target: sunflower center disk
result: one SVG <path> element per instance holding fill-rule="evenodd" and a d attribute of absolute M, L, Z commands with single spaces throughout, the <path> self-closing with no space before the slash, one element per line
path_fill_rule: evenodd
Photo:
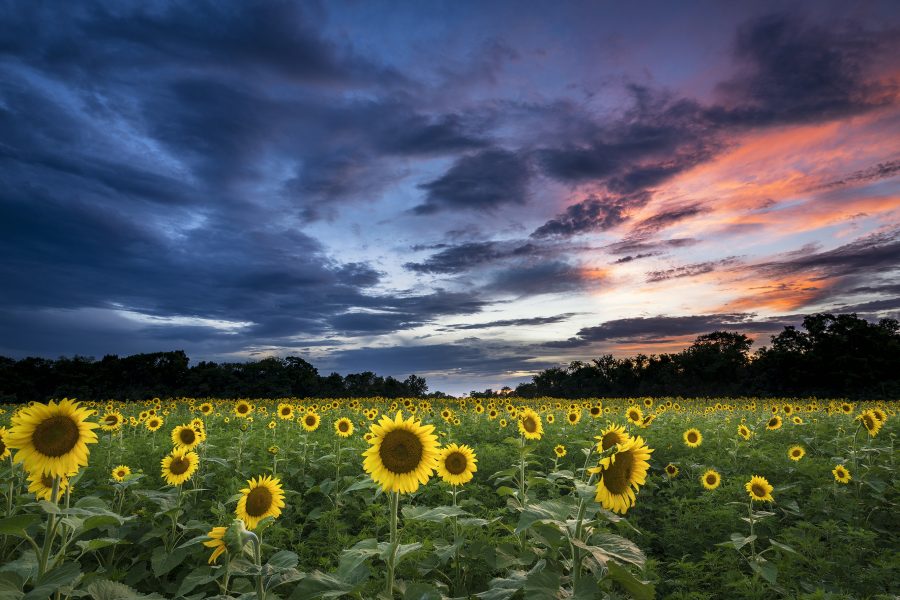
<path fill-rule="evenodd" d="M 169 465 L 169 469 L 171 473 L 175 475 L 179 475 L 187 472 L 190 467 L 190 461 L 185 458 L 174 458 Z"/>
<path fill-rule="evenodd" d="M 405 430 L 395 430 L 386 434 L 379 448 L 379 455 L 384 466 L 393 473 L 402 474 L 414 471 L 419 465 L 422 457 L 423 447 L 417 435 Z"/>
<path fill-rule="evenodd" d="M 604 435 L 601 441 L 602 450 L 605 451 L 620 442 L 617 434 L 613 433 L 609 433 Z"/>
<path fill-rule="evenodd" d="M 605 487 L 613 494 L 619 495 L 625 493 L 629 488 L 631 481 L 631 473 L 633 468 L 634 460 L 631 452 L 622 452 L 616 454 L 613 464 L 603 472 L 602 476 Z"/>
<path fill-rule="evenodd" d="M 193 430 L 189 429 L 183 429 L 180 433 L 180 438 L 182 443 L 188 445 L 194 443 L 196 436 Z"/>
<path fill-rule="evenodd" d="M 308 417 L 307 416 L 306 421 L 307 426 L 311 426 L 315 425 L 315 418 L 313 417 Z"/>
<path fill-rule="evenodd" d="M 707 483 L 711 485 L 715 484 L 716 482 L 716 477 L 713 475 L 708 475 L 706 479 Z"/>
<path fill-rule="evenodd" d="M 454 452 L 447 456 L 445 460 L 445 467 L 450 474 L 454 475 L 458 475 L 464 472 L 467 466 L 467 459 L 462 453 Z"/>
<path fill-rule="evenodd" d="M 246 501 L 246 513 L 253 517 L 258 517 L 264 514 L 271 508 L 273 497 L 269 489 L 265 487 L 255 487 L 248 495 Z"/>
<path fill-rule="evenodd" d="M 346 432 L 348 429 L 348 425 L 346 422 L 343 422 L 339 423 L 339 430 L 342 432 Z"/>
<path fill-rule="evenodd" d="M 537 429 L 537 424 L 533 418 L 529 416 L 523 420 L 523 426 L 526 431 L 530 433 L 534 433 Z"/>
<path fill-rule="evenodd" d="M 767 492 L 761 485 L 757 484 L 753 484 L 751 487 L 751 491 L 753 495 L 760 498 L 766 496 Z"/>
<path fill-rule="evenodd" d="M 78 426 L 71 418 L 64 416 L 56 416 L 45 420 L 36 427 L 32 435 L 32 441 L 35 448 L 45 456 L 54 457 L 63 456 L 75 447 L 80 437 L 80 432 Z"/>
<path fill-rule="evenodd" d="M 694 443 L 697 441 L 697 437 L 696 434 L 692 433 L 691 432 L 688 436 L 688 441 L 692 443 Z"/>

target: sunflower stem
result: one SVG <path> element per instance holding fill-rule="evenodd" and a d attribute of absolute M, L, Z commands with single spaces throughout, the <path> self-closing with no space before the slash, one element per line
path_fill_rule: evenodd
<path fill-rule="evenodd" d="M 43 576 L 46 571 L 53 539 L 55 535 L 56 523 L 55 518 L 56 514 L 50 513 L 48 517 L 43 547 L 40 558 L 38 576 L 39 578 Z M 60 484 L 60 477 L 54 475 L 50 499 L 51 503 L 56 504 L 58 500 Z"/>
<path fill-rule="evenodd" d="M 253 534 L 251 539 L 254 546 L 254 553 L 255 563 L 258 569 L 257 580 L 257 596 L 258 600 L 263 600 L 265 595 L 263 581 L 263 576 L 261 568 L 262 565 L 261 560 L 262 555 L 261 552 L 261 540 L 259 536 L 255 534 Z"/>
<path fill-rule="evenodd" d="M 461 572 L 459 551 L 459 547 L 456 547 L 454 551 L 455 579 L 454 583 L 456 595 L 459 595 L 462 589 Z M 458 516 L 454 513 L 453 520 L 454 539 L 453 542 L 455 546 L 459 538 L 459 533 Z M 452 485 L 452 506 L 457 509 L 458 503 L 457 499 L 458 491 L 458 485 Z"/>
<path fill-rule="evenodd" d="M 390 501 L 390 544 L 387 564 L 386 587 L 386 595 L 388 599 L 393 598 L 393 593 L 395 573 L 395 560 L 398 543 L 398 518 L 399 492 L 392 492 L 389 497 Z"/>
<path fill-rule="evenodd" d="M 571 541 L 570 543 L 573 559 L 572 571 L 573 579 L 573 586 L 577 586 L 581 576 L 581 566 L 582 561 L 580 548 L 575 546 Z M 580 540 L 583 532 L 583 523 L 587 505 L 586 499 L 582 497 L 579 501 L 579 506 L 576 520 L 576 524 L 574 534 L 574 539 Z M 593 479 L 593 474 L 591 474 L 586 484 L 589 486 Z M 592 449 L 588 456 L 589 458 L 592 453 Z"/>

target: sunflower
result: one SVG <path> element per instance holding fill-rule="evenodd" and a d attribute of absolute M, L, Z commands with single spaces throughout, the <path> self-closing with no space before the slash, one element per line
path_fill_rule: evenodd
<path fill-rule="evenodd" d="M 631 407 L 626 410 L 626 419 L 630 422 L 635 425 L 640 425 L 643 420 L 643 414 L 640 408 L 636 407 Z"/>
<path fill-rule="evenodd" d="M 519 416 L 518 421 L 518 428 L 521 435 L 530 440 L 540 440 L 543 434 L 543 428 L 540 416 L 535 411 L 530 408 L 526 408 Z"/>
<path fill-rule="evenodd" d="M 669 463 L 664 469 L 666 474 L 670 479 L 675 477 L 679 474 L 679 470 L 677 466 L 671 463 Z"/>
<path fill-rule="evenodd" d="M 779 415 L 775 415 L 769 419 L 766 426 L 766 430 L 776 430 L 782 427 L 782 419 Z"/>
<path fill-rule="evenodd" d="M 774 488 L 767 480 L 767 479 L 761 476 L 753 475 L 750 480 L 746 483 L 745 488 L 749 495 L 752 501 L 760 501 L 773 502 L 774 500 L 771 494 Z"/>
<path fill-rule="evenodd" d="M 852 478 L 849 471 L 842 465 L 836 465 L 832 472 L 836 482 L 843 484 L 847 484 Z"/>
<path fill-rule="evenodd" d="M 111 474 L 113 479 L 118 482 L 124 481 L 127 476 L 131 474 L 131 470 L 128 466 L 124 465 L 119 465 L 113 469 Z"/>
<path fill-rule="evenodd" d="M 237 417 L 244 418 L 248 417 L 253 411 L 253 406 L 248 402 L 244 400 L 239 400 L 236 404 L 234 408 L 234 413 Z"/>
<path fill-rule="evenodd" d="M 155 416 L 146 418 L 148 419 L 145 422 L 145 426 L 149 431 L 154 432 L 158 430 L 162 427 L 163 423 L 162 418 Z"/>
<path fill-rule="evenodd" d="M 567 421 L 570 425 L 575 426 L 580 422 L 582 416 L 582 412 L 579 408 L 574 410 L 570 410 L 567 414 Z"/>
<path fill-rule="evenodd" d="M 801 425 L 804 423 L 802 418 L 798 415 L 796 415 L 792 418 L 792 422 L 796 425 Z"/>
<path fill-rule="evenodd" d="M 840 410 L 845 414 L 850 414 L 853 412 L 853 408 L 854 408 L 852 404 L 845 402 L 843 402 L 840 406 Z"/>
<path fill-rule="evenodd" d="M 89 451 L 87 444 L 97 443 L 97 436 L 93 430 L 98 424 L 86 420 L 93 412 L 85 408 L 79 408 L 79 403 L 64 399 L 58 404 L 52 400 L 48 405 L 38 403 L 18 411 L 12 418 L 12 425 L 6 435 L 6 445 L 17 450 L 13 461 L 23 463 L 25 471 L 53 476 L 66 476 L 76 472 L 79 468 L 88 464 Z"/>
<path fill-rule="evenodd" d="M 335 431 L 337 435 L 343 438 L 349 437 L 353 434 L 354 428 L 352 421 L 349 418 L 343 417 L 334 423 Z"/>
<path fill-rule="evenodd" d="M 308 432 L 312 432 L 316 430 L 319 426 L 321 420 L 319 416 L 316 412 L 307 412 L 302 419 L 301 423 L 304 429 Z"/>
<path fill-rule="evenodd" d="M 720 486 L 721 481 L 721 477 L 719 473 L 712 469 L 708 469 L 701 477 L 701 482 L 704 488 L 708 490 L 713 490 Z"/>
<path fill-rule="evenodd" d="M 870 408 L 871 412 L 875 418 L 879 421 L 883 423 L 887 420 L 887 414 L 880 408 Z"/>
<path fill-rule="evenodd" d="M 284 493 L 282 489 L 280 480 L 271 476 L 261 476 L 256 479 L 247 480 L 249 487 L 241 489 L 242 496 L 238 501 L 236 509 L 236 516 L 245 522 L 247 529 L 254 529 L 261 520 L 270 516 L 277 518 L 281 513 L 281 509 L 285 507 L 284 498 Z"/>
<path fill-rule="evenodd" d="M 800 461 L 805 455 L 805 450 L 802 446 L 798 445 L 794 445 L 789 449 L 787 453 L 789 458 L 794 461 Z"/>
<path fill-rule="evenodd" d="M 363 454 L 365 458 L 363 468 L 385 491 L 405 493 L 411 493 L 426 483 L 437 466 L 438 446 L 433 425 L 423 425 L 412 417 L 406 420 L 402 419 L 402 413 L 398 411 L 394 419 L 384 415 L 378 424 L 372 425 L 370 430 L 374 435 L 369 442 L 370 446 Z"/>
<path fill-rule="evenodd" d="M 277 410 L 279 418 L 283 420 L 293 420 L 294 411 L 293 406 L 289 404 L 281 403 L 283 404 L 279 404 Z"/>
<path fill-rule="evenodd" d="M 118 411 L 107 411 L 100 421 L 100 428 L 104 431 L 113 432 L 119 430 L 122 426 L 124 422 L 124 416 Z"/>
<path fill-rule="evenodd" d="M 641 437 L 634 437 L 619 445 L 615 453 L 601 460 L 598 466 L 588 470 L 591 474 L 599 474 L 599 479 L 597 483 L 595 500 L 600 503 L 606 509 L 623 514 L 636 503 L 635 493 L 646 480 L 646 474 L 649 467 L 648 461 L 653 450 L 649 448 Z"/>
<path fill-rule="evenodd" d="M 625 430 L 624 426 L 617 425 L 613 424 L 602 430 L 599 436 L 595 436 L 594 439 L 598 440 L 597 449 L 601 452 L 605 451 L 617 444 L 621 445 L 628 441 L 630 437 Z"/>
<path fill-rule="evenodd" d="M 35 494 L 37 500 L 42 500 L 51 501 L 54 477 L 45 473 L 31 472 L 28 477 L 29 484 L 28 488 L 28 492 Z M 60 478 L 57 500 L 61 498 L 68 486 L 68 478 L 64 476 Z"/>
<path fill-rule="evenodd" d="M 470 481 L 477 470 L 477 458 L 472 448 L 466 445 L 458 445 L 453 443 L 439 450 L 436 471 L 443 481 L 452 485 L 462 485 Z"/>
<path fill-rule="evenodd" d="M 588 411 L 590 416 L 595 419 L 601 417 L 603 413 L 602 405 L 598 404 L 590 406 Z"/>
<path fill-rule="evenodd" d="M 749 440 L 752 435 L 752 431 L 745 425 L 742 424 L 738 426 L 738 434 L 745 440 Z"/>
<path fill-rule="evenodd" d="M 162 476 L 168 485 L 180 485 L 191 478 L 196 471 L 199 465 L 199 456 L 194 452 L 176 448 L 169 454 L 161 460 Z"/>
<path fill-rule="evenodd" d="M 507 421 L 505 418 L 501 418 L 499 421 L 499 425 L 503 428 L 507 427 Z"/>
<path fill-rule="evenodd" d="M 0 427 L 0 459 L 5 459 L 10 455 L 10 451 L 8 446 L 6 442 L 7 430 L 5 427 Z"/>
<path fill-rule="evenodd" d="M 686 445 L 691 448 L 695 448 L 699 447 L 702 443 L 703 438 L 701 432 L 695 428 L 691 428 L 683 433 L 683 438 Z"/>
<path fill-rule="evenodd" d="M 189 425 L 181 425 L 174 428 L 171 435 L 172 442 L 175 448 L 186 450 L 192 450 L 198 446 L 202 440 L 202 435 Z"/>
<path fill-rule="evenodd" d="M 876 437 L 883 424 L 875 415 L 872 410 L 867 410 L 859 414 L 857 418 L 865 428 L 871 437 Z"/>
<path fill-rule="evenodd" d="M 555 420 L 555 417 L 553 413 L 550 413 L 546 415 L 546 420 L 548 424 L 553 424 Z"/>
<path fill-rule="evenodd" d="M 213 408 L 212 404 L 208 402 L 204 402 L 199 406 L 199 410 L 202 414 L 207 415 L 211 414 L 213 410 Z"/>
<path fill-rule="evenodd" d="M 217 560 L 219 556 L 227 551 L 227 546 L 224 539 L 227 527 L 214 527 L 206 534 L 211 539 L 202 543 L 209 548 L 214 548 L 213 552 L 208 560 L 208 564 L 214 564 Z"/>
<path fill-rule="evenodd" d="M 559 444 L 554 447 L 554 451 L 555 455 L 559 458 L 565 457 L 567 452 L 565 446 L 561 444 Z"/>

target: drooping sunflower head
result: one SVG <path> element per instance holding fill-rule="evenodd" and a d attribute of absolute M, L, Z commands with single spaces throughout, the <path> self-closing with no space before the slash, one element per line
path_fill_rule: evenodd
<path fill-rule="evenodd" d="M 31 472 L 28 476 L 29 485 L 28 492 L 35 494 L 36 499 L 40 500 L 53 501 L 52 494 L 54 481 L 54 477 L 46 473 Z M 59 486 L 56 499 L 58 502 L 68 487 L 68 477 L 63 476 L 59 478 Z"/>
<path fill-rule="evenodd" d="M 343 417 L 335 422 L 334 426 L 336 434 L 342 438 L 346 438 L 352 435 L 354 430 L 354 426 L 352 422 L 349 418 Z"/>
<path fill-rule="evenodd" d="M 529 440 L 540 440 L 544 432 L 540 415 L 531 408 L 525 408 L 518 416 L 518 427 L 520 434 Z"/>
<path fill-rule="evenodd" d="M 686 445 L 691 448 L 695 448 L 699 447 L 702 443 L 703 437 L 700 431 L 695 428 L 691 428 L 683 433 L 683 438 Z"/>
<path fill-rule="evenodd" d="M 791 460 L 796 461 L 800 461 L 805 455 L 805 450 L 802 446 L 798 445 L 794 445 L 788 449 L 788 456 Z"/>
<path fill-rule="evenodd" d="M 411 493 L 426 483 L 437 467 L 438 445 L 433 425 L 423 425 L 411 416 L 405 420 L 399 410 L 394 418 L 384 415 L 379 422 L 371 426 L 370 431 L 373 435 L 369 442 L 370 446 L 364 453 L 363 469 L 387 492 Z"/>
<path fill-rule="evenodd" d="M 802 425 L 804 422 L 802 418 L 798 415 L 796 415 L 792 417 L 792 422 L 796 425 Z"/>
<path fill-rule="evenodd" d="M 752 435 L 752 431 L 745 425 L 742 424 L 738 426 L 738 434 L 745 440 L 749 440 Z"/>
<path fill-rule="evenodd" d="M 649 468 L 649 458 L 653 450 L 648 447 L 640 436 L 629 439 L 617 447 L 616 452 L 602 459 L 596 468 L 589 469 L 590 473 L 599 474 L 599 479 L 597 483 L 595 500 L 608 510 L 624 514 L 636 501 L 635 491 L 646 482 L 646 475 Z"/>
<path fill-rule="evenodd" d="M 477 470 L 477 459 L 474 450 L 466 445 L 458 445 L 453 443 L 439 450 L 436 471 L 443 481 L 452 485 L 462 485 L 470 481 Z"/>
<path fill-rule="evenodd" d="M 559 458 L 566 456 L 567 451 L 564 445 L 560 444 L 559 444 L 554 447 L 554 451 L 555 455 Z"/>
<path fill-rule="evenodd" d="M 670 478 L 674 478 L 679 474 L 679 470 L 677 466 L 671 463 L 669 463 L 665 468 L 666 475 Z"/>
<path fill-rule="evenodd" d="M 189 480 L 196 471 L 199 465 L 199 457 L 196 452 L 176 448 L 168 455 L 162 459 L 161 464 L 162 476 L 165 480 L 167 484 L 175 486 L 180 485 Z"/>
<path fill-rule="evenodd" d="M 128 466 L 124 465 L 119 465 L 112 469 L 111 475 L 114 480 L 118 482 L 121 482 L 125 480 L 127 476 L 131 474 L 131 470 Z"/>
<path fill-rule="evenodd" d="M 834 478 L 837 483 L 846 484 L 851 480 L 851 476 L 849 470 L 845 466 L 841 465 L 836 465 L 832 472 Z"/>
<path fill-rule="evenodd" d="M 65 399 L 58 403 L 51 401 L 47 404 L 36 403 L 17 412 L 12 418 L 12 425 L 6 435 L 6 446 L 17 451 L 13 461 L 23 464 L 26 471 L 54 476 L 65 476 L 77 472 L 79 468 L 88 464 L 89 449 L 87 445 L 97 443 L 97 434 L 92 430 L 99 425 L 87 420 L 93 411 L 79 407 L 79 403 Z"/>
<path fill-rule="evenodd" d="M 701 482 L 704 488 L 708 490 L 713 490 L 720 486 L 721 481 L 721 477 L 719 473 L 712 469 L 708 469 L 701 477 Z"/>
<path fill-rule="evenodd" d="M 202 440 L 202 434 L 198 433 L 194 428 L 189 425 L 179 425 L 174 428 L 172 432 L 171 437 L 174 446 L 180 449 L 191 450 L 197 447 Z"/>
<path fill-rule="evenodd" d="M 203 542 L 204 546 L 214 549 L 208 560 L 208 564 L 214 564 L 220 555 L 227 551 L 227 546 L 224 539 L 227 528 L 223 526 L 224 527 L 213 527 L 212 530 L 207 533 L 207 536 L 212 539 Z"/>
<path fill-rule="evenodd" d="M 283 490 L 279 479 L 271 476 L 261 476 L 255 479 L 248 480 L 248 487 L 241 489 L 242 496 L 238 501 L 236 509 L 236 517 L 244 521 L 248 529 L 254 529 L 262 519 L 271 516 L 277 518 L 281 513 L 281 509 L 285 507 Z"/>
<path fill-rule="evenodd" d="M 113 432 L 119 430 L 122 426 L 124 422 L 124 417 L 119 411 L 107 411 L 100 420 L 100 428 L 104 431 Z"/>
<path fill-rule="evenodd" d="M 598 451 L 602 452 L 607 450 L 615 445 L 620 445 L 625 443 L 630 437 L 623 426 L 613 424 L 601 431 L 600 435 L 595 437 L 598 442 L 597 447 Z"/>
<path fill-rule="evenodd" d="M 307 432 L 311 432 L 316 430 L 319 426 L 320 422 L 320 416 L 315 412 L 310 411 L 306 413 L 302 418 L 301 423 L 303 427 Z"/>
<path fill-rule="evenodd" d="M 753 475 L 750 480 L 745 484 L 745 488 L 749 495 L 752 501 L 758 501 L 773 502 L 774 498 L 771 494 L 774 488 L 767 480 L 767 479 L 761 476 Z"/>
<path fill-rule="evenodd" d="M 887 420 L 887 414 L 880 408 L 876 407 L 871 409 L 872 415 L 879 421 L 883 423 Z"/>
<path fill-rule="evenodd" d="M 778 415 L 773 415 L 768 421 L 766 427 L 767 430 L 776 430 L 782 427 L 783 421 L 782 423 L 782 418 Z"/>
<path fill-rule="evenodd" d="M 876 437 L 882 427 L 883 422 L 877 418 L 872 410 L 865 410 L 856 418 L 860 421 L 871 437 Z"/>
<path fill-rule="evenodd" d="M 631 407 L 626 410 L 626 419 L 630 422 L 635 425 L 640 425 L 643 420 L 643 414 L 641 409 L 637 407 Z"/>

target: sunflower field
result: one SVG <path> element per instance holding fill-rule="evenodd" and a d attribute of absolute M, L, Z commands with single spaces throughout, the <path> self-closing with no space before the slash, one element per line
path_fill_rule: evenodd
<path fill-rule="evenodd" d="M 891 402 L 857 402 L 808 399 L 723 399 L 640 398 L 573 401 L 498 397 L 485 399 L 156 399 L 127 403 L 65 400 L 0 407 L 0 600 L 92 598 L 98 600 L 236 598 L 281 599 L 348 598 L 461 599 L 723 598 L 886 599 L 900 595 L 900 489 L 896 475 L 896 405 Z"/>

